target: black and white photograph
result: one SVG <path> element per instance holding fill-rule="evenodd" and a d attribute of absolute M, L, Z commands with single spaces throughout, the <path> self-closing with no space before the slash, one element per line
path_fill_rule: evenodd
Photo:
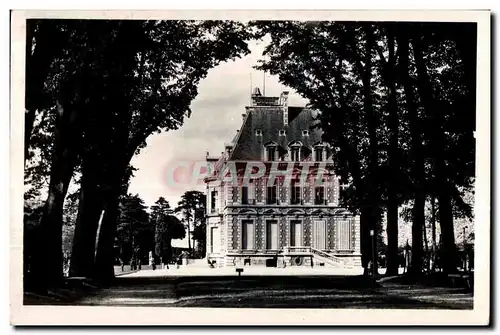
<path fill-rule="evenodd" d="M 488 324 L 490 320 L 490 11 L 444 11 L 367 12 L 258 12 L 230 11 L 185 13 L 137 12 L 35 11 L 12 11 L 12 89 L 11 120 L 12 138 L 11 223 L 11 324 L 200 324 L 294 324 L 318 321 L 322 314 L 327 324 Z M 153 312 L 143 319 L 133 317 L 132 310 Z"/>

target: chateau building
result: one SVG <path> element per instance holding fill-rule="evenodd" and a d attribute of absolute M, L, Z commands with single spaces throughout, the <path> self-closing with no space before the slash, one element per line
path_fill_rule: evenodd
<path fill-rule="evenodd" d="M 321 131 L 314 127 L 315 112 L 307 108 L 288 106 L 288 92 L 284 92 L 278 97 L 264 97 L 256 87 L 251 96 L 251 105 L 246 107 L 246 113 L 242 114 L 242 125 L 231 142 L 225 145 L 225 151 L 218 157 L 207 156 L 208 165 L 213 167 L 209 177 L 205 178 L 207 197 L 207 259 L 218 266 L 239 266 L 256 265 L 279 266 L 333 266 L 348 267 L 361 266 L 359 217 L 339 206 L 339 180 L 332 170 L 332 148 L 321 140 Z"/>

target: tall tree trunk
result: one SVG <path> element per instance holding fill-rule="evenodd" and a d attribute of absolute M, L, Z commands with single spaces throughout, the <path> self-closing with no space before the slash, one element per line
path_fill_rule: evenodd
<path fill-rule="evenodd" d="M 378 272 L 378 263 L 375 256 L 375 262 L 373 256 L 378 254 L 376 241 L 378 236 L 377 223 L 377 218 L 372 208 L 368 206 L 361 210 L 360 221 L 361 248 L 362 260 L 362 265 L 366 274 L 369 269 L 368 263 L 373 262 L 375 265 L 375 274 L 379 273 Z M 375 235 L 371 236 L 370 231 L 373 230 L 374 234 Z"/>
<path fill-rule="evenodd" d="M 439 214 L 441 230 L 443 244 L 442 261 L 444 271 L 448 273 L 452 272 L 456 272 L 456 248 L 454 238 L 453 217 L 451 201 L 450 186 L 446 173 L 446 165 L 444 161 L 445 142 L 444 141 L 444 118 L 443 111 L 436 110 L 434 105 L 435 103 L 432 90 L 432 86 L 427 71 L 425 62 L 422 53 L 423 53 L 421 43 L 418 38 L 414 38 L 412 43 L 414 52 L 415 63 L 417 71 L 417 80 L 419 91 L 426 114 L 434 118 L 431 131 L 431 153 L 434 164 L 435 186 L 437 190 L 439 206 Z"/>
<path fill-rule="evenodd" d="M 67 108 L 58 103 L 58 110 L 57 121 L 55 129 L 55 146 L 52 158 L 50 180 L 48 194 L 45 206 L 36 237 L 36 251 L 33 257 L 32 276 L 37 280 L 39 288 L 45 288 L 49 286 L 58 285 L 63 277 L 62 233 L 63 221 L 63 209 L 64 201 L 74 170 L 76 162 L 75 136 L 78 136 L 78 131 L 74 127 L 76 120 L 77 111 Z"/>
<path fill-rule="evenodd" d="M 106 285 L 110 284 L 114 277 L 114 242 L 116 233 L 119 208 L 119 200 L 121 195 L 127 193 L 127 189 L 123 189 L 124 183 L 128 184 L 128 180 L 123 180 L 131 176 L 126 177 L 126 171 L 131 158 L 135 150 L 133 150 L 128 155 L 124 153 L 121 157 L 118 155 L 113 169 L 110 170 L 108 183 L 109 191 L 105 197 L 104 217 L 102 222 L 98 239 L 97 251 L 95 261 L 95 265 L 94 278 Z"/>
<path fill-rule="evenodd" d="M 119 194 L 115 193 L 109 197 L 105 210 L 103 221 L 101 225 L 95 261 L 95 265 L 94 278 L 96 279 L 105 285 L 109 285 L 114 278 L 114 240 L 116 232 L 119 200 Z"/>
<path fill-rule="evenodd" d="M 398 248 L 398 207 L 394 200 L 390 199 L 388 204 L 387 213 L 387 242 L 387 268 L 386 275 L 389 276 L 398 275 L 399 271 Z"/>
<path fill-rule="evenodd" d="M 377 261 L 373 259 L 373 250 L 376 249 L 376 235 L 374 237 L 370 236 L 370 230 L 374 230 L 376 234 L 377 230 L 376 225 L 377 219 L 375 211 L 379 205 L 380 194 L 377 190 L 376 184 L 378 181 L 377 175 L 378 165 L 378 149 L 377 126 L 377 120 L 373 106 L 373 102 L 371 82 L 373 68 L 372 67 L 372 54 L 374 45 L 373 26 L 369 23 L 362 23 L 362 30 L 365 36 L 366 43 L 364 47 L 364 57 L 362 60 L 358 54 L 354 53 L 354 63 L 357 73 L 361 76 L 363 97 L 363 111 L 366 116 L 367 122 L 367 130 L 369 139 L 368 158 L 366 176 L 362 182 L 362 188 L 364 191 L 361 196 L 362 200 L 360 223 L 361 233 L 361 241 L 362 263 L 366 273 L 369 260 L 374 260 L 375 267 L 377 267 Z M 348 30 L 349 43 L 352 50 L 357 50 L 358 48 L 354 30 Z M 339 74 L 338 79 L 342 78 Z M 375 243 L 372 243 L 372 237 Z"/>
<path fill-rule="evenodd" d="M 338 130 L 337 134 L 340 148 L 347 158 L 350 169 L 350 173 L 361 200 L 367 205 L 366 188 L 365 180 L 363 180 L 360 164 L 360 159 L 358 153 L 358 139 L 359 133 L 355 127 L 359 127 L 360 115 L 356 112 L 352 113 L 349 108 L 349 104 L 346 100 L 344 92 L 344 80 L 342 74 L 343 59 L 340 54 L 335 73 L 336 88 L 338 92 L 338 100 L 341 107 L 335 114 L 335 122 L 338 126 Z M 374 224 L 367 209 L 368 205 L 361 208 L 360 223 L 360 248 L 362 265 L 366 276 L 368 269 L 368 264 L 372 257 L 372 241 L 369 233 L 370 229 Z M 347 128 L 346 123 L 348 118 L 347 115 L 348 111 L 351 112 L 353 120 L 353 127 L 355 130 L 355 134 L 352 139 L 347 139 Z M 351 41 L 351 47 L 354 47 L 354 43 Z M 359 71 L 362 70 L 358 62 Z"/>
<path fill-rule="evenodd" d="M 366 37 L 366 42 L 364 62 L 364 67 L 358 65 L 358 68 L 364 68 L 360 72 L 362 73 L 363 93 L 363 108 L 367 118 L 369 142 L 369 154 L 367 172 L 367 187 L 366 200 L 369 205 L 369 216 L 368 235 L 370 239 L 369 243 L 371 247 L 370 255 L 374 265 L 374 274 L 378 274 L 377 245 L 377 238 L 378 234 L 377 225 L 378 218 L 376 214 L 379 204 L 380 195 L 377 190 L 378 153 L 379 147 L 377 135 L 377 129 L 378 125 L 373 104 L 371 81 L 372 77 L 372 55 L 374 43 L 374 38 L 371 24 L 363 24 L 364 30 Z M 370 230 L 374 230 L 374 235 L 370 237 Z"/>
<path fill-rule="evenodd" d="M 399 128 L 395 70 L 396 61 L 395 57 L 393 27 L 389 25 L 387 38 L 388 44 L 389 58 L 385 68 L 385 81 L 388 92 L 388 107 L 389 111 L 388 120 L 388 125 L 390 133 L 388 154 L 389 164 L 389 168 L 391 177 L 388 182 L 387 225 L 387 268 L 386 275 L 397 275 L 399 267 L 398 256 L 398 198 L 398 188 L 400 183 L 399 134 Z"/>
<path fill-rule="evenodd" d="M 431 216 L 432 232 L 432 260 L 431 271 L 435 273 L 436 263 L 436 255 L 437 251 L 436 238 L 436 213 L 435 202 L 435 198 L 432 194 L 431 199 L 431 211 L 432 218 Z"/>
<path fill-rule="evenodd" d="M 412 256 L 411 263 L 409 271 L 413 276 L 418 276 L 422 273 L 423 247 L 423 243 L 422 238 L 423 232 L 422 230 L 423 226 L 422 222 L 425 223 L 425 195 L 420 191 L 415 197 L 412 212 L 413 219 L 412 228 Z"/>
<path fill-rule="evenodd" d="M 96 234 L 98 229 L 98 225 L 103 205 L 101 197 L 102 190 L 98 185 L 100 184 L 96 177 L 97 172 L 84 168 L 83 173 L 78 214 L 76 222 L 70 266 L 70 276 L 91 277 L 93 273 L 95 252 Z"/>
<path fill-rule="evenodd" d="M 441 261 L 442 266 L 445 273 L 453 273 L 457 272 L 457 255 L 455 242 L 451 197 L 445 186 L 438 194 L 439 210 L 439 219 L 441 231 L 442 243 L 443 249 L 441 253 L 442 256 Z"/>
<path fill-rule="evenodd" d="M 426 265 L 426 271 L 430 270 L 429 269 L 429 249 L 427 236 L 427 232 L 426 223 L 424 219 L 424 224 L 422 228 L 423 232 L 423 236 L 425 251 L 425 255 L 424 259 L 426 260 L 427 267 Z"/>
<path fill-rule="evenodd" d="M 411 154 L 413 166 L 410 170 L 413 180 L 413 199 L 414 197 L 412 212 L 412 260 L 410 272 L 414 275 L 418 276 L 421 272 L 422 262 L 422 228 L 425 223 L 425 191 L 424 187 L 425 181 L 425 176 L 424 155 L 422 141 L 421 121 L 419 119 L 414 89 L 409 76 L 410 71 L 409 60 L 409 40 L 408 35 L 404 32 L 398 33 L 398 44 L 400 51 L 400 75 L 405 94 L 406 105 L 409 115 L 409 119 L 411 142 Z"/>

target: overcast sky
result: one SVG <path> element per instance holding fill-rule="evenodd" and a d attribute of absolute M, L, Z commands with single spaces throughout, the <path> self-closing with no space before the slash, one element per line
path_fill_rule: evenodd
<path fill-rule="evenodd" d="M 242 123 L 242 115 L 250 100 L 250 76 L 254 87 L 258 86 L 262 91 L 264 73 L 251 69 L 261 57 L 265 41 L 250 43 L 251 54 L 236 60 L 223 63 L 209 71 L 207 77 L 200 82 L 198 94 L 191 106 L 192 114 L 180 129 L 150 136 L 147 140 L 147 147 L 141 150 L 141 153 L 133 158 L 132 165 L 138 169 L 130 183 L 129 193 L 138 193 L 149 207 L 161 196 L 167 199 L 172 207 L 176 206 L 181 196 L 185 191 L 193 189 L 204 191 L 204 185 L 188 184 L 178 185 L 174 187 L 168 185 L 166 181 L 168 171 L 177 163 L 187 161 L 205 160 L 207 150 L 212 155 L 217 155 L 224 151 L 224 143 L 231 141 Z M 290 90 L 289 105 L 305 105 L 305 101 L 291 89 L 280 84 L 277 77 L 266 74 L 266 95 L 279 96 L 282 90 Z M 186 239 L 180 244 L 187 245 Z"/>

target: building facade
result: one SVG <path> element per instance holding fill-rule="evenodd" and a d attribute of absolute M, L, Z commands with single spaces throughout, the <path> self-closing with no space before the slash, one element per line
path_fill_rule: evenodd
<path fill-rule="evenodd" d="M 333 148 L 321 141 L 321 132 L 314 127 L 315 112 L 307 108 L 288 106 L 288 92 L 284 92 L 278 97 L 264 97 L 256 87 L 251 97 L 252 101 L 242 116 L 242 125 L 231 142 L 225 145 L 225 151 L 218 157 L 207 156 L 208 165 L 213 167 L 209 176 L 205 178 L 207 197 L 207 259 L 218 266 L 237 266 L 256 265 L 279 266 L 327 266 L 350 267 L 361 266 L 359 217 L 339 206 L 339 179 L 333 172 L 331 156 Z"/>

